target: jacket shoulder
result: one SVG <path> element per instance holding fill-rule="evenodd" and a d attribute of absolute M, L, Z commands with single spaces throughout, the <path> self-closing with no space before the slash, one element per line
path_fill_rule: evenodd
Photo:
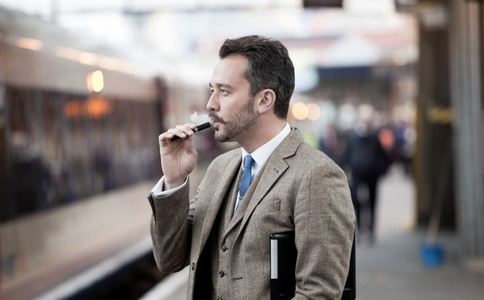
<path fill-rule="evenodd" d="M 304 165 L 305 169 L 308 170 L 321 169 L 330 173 L 336 173 L 341 176 L 345 176 L 343 170 L 330 158 L 326 154 L 319 150 L 317 150 L 306 144 L 302 143 L 298 149 L 295 155 L 295 159 L 296 163 Z"/>
<path fill-rule="evenodd" d="M 237 149 L 230 150 L 216 157 L 210 164 L 208 168 L 210 169 L 213 168 L 220 168 L 225 166 L 235 158 L 238 156 L 241 156 L 241 152 L 240 148 L 235 148 Z"/>

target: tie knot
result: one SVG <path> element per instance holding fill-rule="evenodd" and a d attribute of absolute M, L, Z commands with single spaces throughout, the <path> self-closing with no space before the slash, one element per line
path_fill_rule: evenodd
<path fill-rule="evenodd" d="M 244 158 L 243 167 L 244 165 L 244 171 L 249 170 L 251 170 L 254 163 L 255 162 L 251 155 L 246 155 Z"/>

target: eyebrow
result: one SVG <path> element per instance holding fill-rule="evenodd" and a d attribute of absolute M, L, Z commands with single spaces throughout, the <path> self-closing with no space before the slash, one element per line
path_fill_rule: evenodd
<path fill-rule="evenodd" d="M 224 88 L 233 89 L 233 87 L 229 84 L 217 83 L 216 82 L 213 86 L 212 83 L 209 83 L 208 85 L 211 89 L 214 85 L 219 88 Z"/>

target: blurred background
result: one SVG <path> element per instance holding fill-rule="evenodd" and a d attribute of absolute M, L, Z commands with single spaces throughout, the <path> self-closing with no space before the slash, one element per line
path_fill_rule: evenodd
<path fill-rule="evenodd" d="M 154 265 L 149 234 L 150 209 L 146 196 L 161 175 L 157 138 L 164 129 L 189 120 L 191 112 L 204 112 L 208 95 L 207 84 L 218 58 L 218 49 L 225 39 L 256 33 L 278 39 L 286 45 L 296 68 L 296 89 L 291 101 L 289 123 L 301 129 L 308 144 L 325 152 L 347 172 L 360 217 L 356 245 L 356 299 L 482 299 L 484 294 L 484 132 L 483 108 L 484 4 L 481 0 L 179 0 L 83 0 L 0 0 L 0 299 L 185 299 L 186 272 L 161 278 Z M 209 131 L 197 135 L 196 142 L 201 158 L 191 180 L 198 183 L 211 159 L 235 145 L 216 144 Z"/>

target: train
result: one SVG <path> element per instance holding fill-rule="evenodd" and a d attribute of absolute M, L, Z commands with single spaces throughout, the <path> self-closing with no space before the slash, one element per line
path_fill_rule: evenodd
<path fill-rule="evenodd" d="M 40 291 L 62 279 L 68 273 L 96 262 L 92 256 L 111 253 L 148 235 L 149 205 L 140 194 L 149 192 L 150 185 L 161 173 L 157 137 L 165 127 L 165 123 L 187 113 L 193 106 L 193 94 L 203 95 L 208 88 L 189 84 L 163 70 L 146 71 L 150 66 L 124 57 L 116 50 L 103 46 L 87 46 L 86 37 L 77 37 L 66 30 L 37 18 L 1 8 L 0 16 L 0 297 L 32 287 L 32 282 L 46 282 L 45 286 L 36 287 Z"/>

